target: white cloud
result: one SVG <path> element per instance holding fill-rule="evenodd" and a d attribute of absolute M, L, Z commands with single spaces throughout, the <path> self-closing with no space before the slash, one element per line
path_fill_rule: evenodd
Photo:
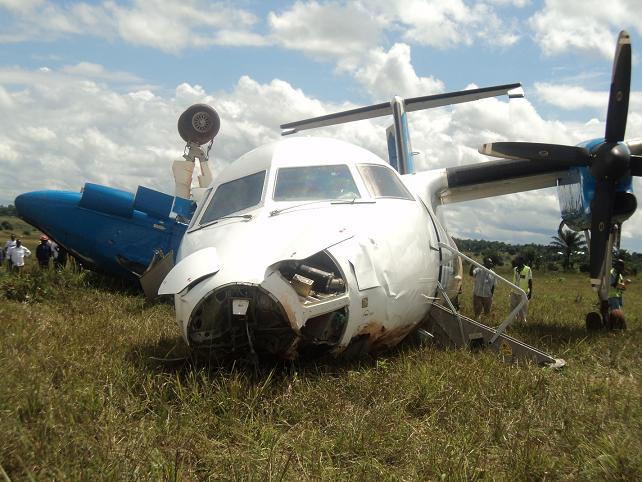
<path fill-rule="evenodd" d="M 548 103 L 566 110 L 570 110 L 586 108 L 596 109 L 605 116 L 607 112 L 609 91 L 592 91 L 576 85 L 541 83 L 535 83 L 536 92 L 539 98 Z M 639 111 L 642 107 L 642 92 L 631 92 L 629 100 L 629 111 Z"/>
<path fill-rule="evenodd" d="M 387 52 L 380 48 L 371 51 L 363 62 L 363 67 L 356 69 L 355 77 L 367 90 L 375 98 L 385 99 L 395 95 L 409 97 L 434 94 L 443 91 L 444 87 L 443 82 L 433 77 L 419 77 L 412 66 L 410 47 L 405 44 L 396 44 Z"/>
<path fill-rule="evenodd" d="M 501 6 L 505 6 L 509 5 L 514 7 L 521 8 L 531 4 L 531 0 L 488 0 L 488 3 Z"/>
<path fill-rule="evenodd" d="M 545 54 L 554 55 L 566 52 L 570 50 L 578 50 L 590 54 L 597 52 L 606 58 L 612 58 L 615 50 L 615 41 L 619 29 L 633 29 L 642 34 L 642 17 L 637 13 L 641 10 L 639 0 L 613 0 L 606 2 L 602 0 L 547 0 L 544 7 L 530 18 L 530 25 L 534 31 L 536 40 Z"/>
<path fill-rule="evenodd" d="M 268 22 L 271 29 L 271 38 L 278 44 L 289 49 L 298 50 L 314 57 L 336 60 L 340 65 L 352 65 L 355 57 L 379 44 L 382 34 L 382 22 L 367 5 L 363 5 L 358 2 L 339 3 L 335 2 L 320 3 L 315 1 L 297 2 L 290 8 L 280 13 L 270 12 L 268 16 Z"/>
<path fill-rule="evenodd" d="M 127 72 L 111 71 L 108 70 L 102 65 L 89 62 L 81 62 L 74 65 L 70 65 L 63 67 L 62 71 L 68 74 L 74 75 L 81 78 L 84 77 L 99 80 L 103 80 L 116 82 L 135 83 L 139 83 L 142 81 L 139 77 Z M 49 70 L 46 66 L 45 69 Z"/>
<path fill-rule="evenodd" d="M 430 46 L 443 49 L 462 44 L 469 45 L 477 40 L 481 40 L 490 45 L 506 46 L 514 44 L 519 38 L 519 31 L 515 25 L 504 22 L 493 6 L 485 2 L 471 2 L 467 3 L 462 0 L 410 0 L 403 2 L 391 2 L 384 0 L 378 0 L 374 2 L 368 2 L 369 8 L 373 3 L 392 27 L 402 32 L 403 37 L 407 42 Z"/>
<path fill-rule="evenodd" d="M 229 45 L 236 39 L 240 45 L 261 45 L 265 43 L 264 39 L 251 31 L 258 19 L 255 15 L 245 10 L 230 6 L 226 3 L 203 0 L 136 0 L 126 5 L 107 0 L 98 5 L 82 2 L 78 2 L 62 5 L 44 0 L 19 3 L 14 1 L 0 3 L 0 8 L 4 7 L 13 14 L 12 27 L 0 35 L 0 42 L 19 42 L 29 40 L 49 40 L 64 36 L 82 34 L 110 39 L 119 38 L 129 43 L 155 48 L 170 53 L 177 53 L 189 47 L 201 47 L 218 44 Z"/>

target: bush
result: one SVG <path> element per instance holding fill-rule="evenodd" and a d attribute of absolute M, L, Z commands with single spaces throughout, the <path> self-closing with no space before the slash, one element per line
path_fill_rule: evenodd
<path fill-rule="evenodd" d="M 559 271 L 559 267 L 556 263 L 552 262 L 549 262 L 547 265 L 547 270 L 550 271 Z"/>
<path fill-rule="evenodd" d="M 5 220 L 0 223 L 0 227 L 4 230 L 9 230 L 9 231 L 13 230 L 13 226 L 10 222 Z"/>
<path fill-rule="evenodd" d="M 2 270 L 0 274 L 0 298 L 4 297 L 10 300 L 26 303 L 37 303 L 49 298 L 63 296 L 70 288 L 86 287 L 86 271 L 79 272 L 72 266 L 68 266 L 59 271 L 51 269 L 47 270 L 42 270 L 35 266 L 30 266 L 19 275 Z"/>

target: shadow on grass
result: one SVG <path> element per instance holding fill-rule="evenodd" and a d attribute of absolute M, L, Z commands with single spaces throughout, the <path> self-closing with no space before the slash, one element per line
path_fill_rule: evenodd
<path fill-rule="evenodd" d="M 296 374 L 310 378 L 333 376 L 343 376 L 347 371 L 372 368 L 377 365 L 377 360 L 400 356 L 402 352 L 413 349 L 410 345 L 401 344 L 377 355 L 367 354 L 352 358 L 335 357 L 328 354 L 323 355 L 308 353 L 294 360 L 287 360 L 274 356 L 262 356 L 255 358 L 242 354 L 221 358 L 217 358 L 206 353 L 193 350 L 187 347 L 181 336 L 163 338 L 156 343 L 149 343 L 133 346 L 128 358 L 139 370 L 155 373 L 171 373 L 186 377 L 191 371 L 204 371 L 211 378 L 226 376 L 233 372 L 241 373 L 253 382 L 262 382 L 268 377 L 275 379 L 284 379 Z"/>
<path fill-rule="evenodd" d="M 595 331 L 588 331 L 583 322 L 579 324 L 545 323 L 537 322 L 528 322 L 514 326 L 514 336 L 519 339 L 524 339 L 531 344 L 544 343 L 551 349 L 559 348 L 588 339 L 593 340 L 606 336 L 610 332 L 606 329 Z"/>

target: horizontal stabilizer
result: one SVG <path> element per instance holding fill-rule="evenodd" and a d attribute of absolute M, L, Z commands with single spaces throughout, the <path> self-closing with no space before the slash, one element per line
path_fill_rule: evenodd
<path fill-rule="evenodd" d="M 405 100 L 406 112 L 411 112 L 426 109 L 473 101 L 503 95 L 507 95 L 511 98 L 523 98 L 524 94 L 519 83 L 502 85 L 454 92 L 407 99 Z"/>
<path fill-rule="evenodd" d="M 495 86 L 412 98 L 404 100 L 405 111 L 409 112 L 467 102 L 502 95 L 507 95 L 511 98 L 519 98 L 524 96 L 519 83 Z M 391 103 L 386 102 L 373 105 L 303 120 L 287 123 L 280 126 L 283 131 L 281 135 L 289 135 L 303 130 L 374 118 L 393 114 Z"/>

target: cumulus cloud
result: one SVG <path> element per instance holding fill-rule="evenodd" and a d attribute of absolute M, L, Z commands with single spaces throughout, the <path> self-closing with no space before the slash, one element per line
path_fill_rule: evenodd
<path fill-rule="evenodd" d="M 447 48 L 462 44 L 469 45 L 478 40 L 493 45 L 508 46 L 517 42 L 519 38 L 519 30 L 515 24 L 504 22 L 493 6 L 485 2 L 473 2 L 467 3 L 462 0 L 411 0 L 404 2 L 390 2 L 383 0 L 377 0 L 374 4 L 390 24 L 403 32 L 403 38 L 408 42 L 440 48 Z"/>
<path fill-rule="evenodd" d="M 592 91 L 577 85 L 542 83 L 535 83 L 536 92 L 539 98 L 548 103 L 566 110 L 572 110 L 586 108 L 596 109 L 606 115 L 609 93 L 608 91 Z M 642 92 L 631 92 L 629 100 L 629 111 L 639 111 L 642 107 Z"/>
<path fill-rule="evenodd" d="M 443 82 L 433 77 L 420 77 L 416 72 L 411 61 L 411 51 L 409 46 L 405 44 L 395 44 L 387 52 L 380 48 L 370 51 L 367 55 L 362 67 L 358 68 L 354 73 L 355 77 L 367 90 L 375 98 L 387 98 L 394 94 L 409 97 L 434 94 L 443 91 L 444 87 Z"/>
<path fill-rule="evenodd" d="M 336 60 L 340 65 L 351 66 L 355 60 L 363 51 L 378 45 L 381 39 L 383 23 L 367 6 L 357 2 L 340 3 L 336 2 L 321 3 L 313 1 L 310 2 L 297 2 L 290 8 L 279 13 L 269 12 L 268 23 L 271 29 L 271 36 L 274 42 L 287 48 L 301 51 L 315 57 Z"/>
<path fill-rule="evenodd" d="M 251 30 L 258 20 L 255 15 L 245 10 L 230 6 L 223 2 L 213 2 L 205 0 L 135 0 L 130 4 L 124 5 L 109 1 L 98 4 L 79 2 L 62 5 L 47 0 L 18 2 L 12 0 L 0 3 L 13 16 L 12 21 L 0 36 L 0 42 L 17 42 L 36 39 L 54 39 L 63 36 L 82 34 L 110 39 L 119 38 L 129 43 L 155 48 L 165 52 L 176 53 L 190 47 L 202 47 L 210 45 L 229 45 L 233 38 L 237 45 L 261 45 L 265 43 L 264 38 Z"/>
<path fill-rule="evenodd" d="M 544 7 L 533 15 L 530 20 L 530 25 L 534 32 L 536 40 L 545 54 L 550 55 L 560 54 L 572 50 L 577 50 L 592 54 L 598 51 L 604 58 L 612 58 L 615 50 L 615 40 L 620 29 L 632 29 L 642 34 L 642 17 L 635 13 L 639 11 L 640 5 L 638 0 L 615 0 L 607 2 L 599 0 L 547 0 Z"/>

